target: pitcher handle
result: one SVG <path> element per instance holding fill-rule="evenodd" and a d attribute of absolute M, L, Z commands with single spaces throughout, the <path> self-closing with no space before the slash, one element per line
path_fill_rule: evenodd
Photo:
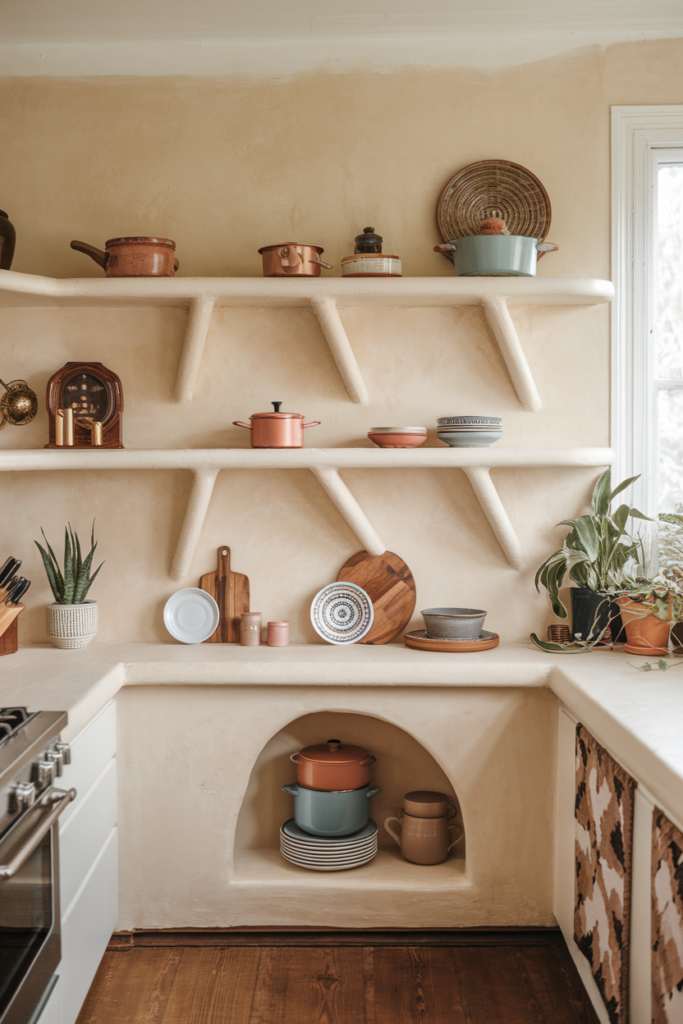
<path fill-rule="evenodd" d="M 388 823 L 394 821 L 400 824 L 400 819 L 394 816 L 390 816 L 385 819 L 384 824 L 385 829 L 389 834 L 396 842 L 400 849 L 401 843 L 400 837 L 391 829 Z"/>
<path fill-rule="evenodd" d="M 447 826 L 449 831 L 456 828 L 460 830 L 460 835 L 449 845 L 448 850 L 450 851 L 460 840 L 463 837 L 464 831 L 461 826 L 456 824 L 456 825 Z"/>
<path fill-rule="evenodd" d="M 457 815 L 457 809 L 451 805 L 447 805 L 447 814 L 446 816 L 448 821 L 452 821 Z"/>

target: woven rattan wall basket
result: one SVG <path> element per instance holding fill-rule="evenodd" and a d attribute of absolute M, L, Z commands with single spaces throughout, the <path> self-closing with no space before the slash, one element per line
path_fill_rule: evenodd
<path fill-rule="evenodd" d="M 510 234 L 532 237 L 542 241 L 546 238 L 551 222 L 551 206 L 548 194 L 540 180 L 528 169 L 506 160 L 484 160 L 469 165 L 453 177 L 443 189 L 437 207 L 437 222 L 443 241 L 479 234 L 482 220 L 495 216 L 503 218 Z M 452 254 L 443 254 L 452 260 Z M 538 253 L 539 260 L 544 253 Z"/>

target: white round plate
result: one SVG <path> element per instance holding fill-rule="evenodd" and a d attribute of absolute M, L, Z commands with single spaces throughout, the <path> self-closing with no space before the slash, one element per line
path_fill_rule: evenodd
<path fill-rule="evenodd" d="M 281 839 L 280 848 L 285 850 L 302 859 L 307 859 L 324 861 L 355 859 L 377 848 L 377 841 L 369 843 L 365 846 L 344 853 L 336 851 L 315 851 L 303 850 L 286 842 Z"/>
<path fill-rule="evenodd" d="M 200 588 L 184 588 L 171 596 L 166 603 L 163 616 L 166 629 L 176 639 L 185 644 L 198 644 L 206 640 L 215 632 L 220 620 L 220 611 L 214 598 Z"/>
<path fill-rule="evenodd" d="M 371 599 L 362 588 L 350 582 L 337 581 L 321 589 L 313 600 L 311 607 L 311 621 L 317 633 L 327 642 L 337 645 L 344 645 L 358 642 L 370 631 L 374 618 L 374 609 Z"/>
<path fill-rule="evenodd" d="M 297 866 L 300 866 L 308 870 L 325 871 L 329 872 L 332 871 L 346 870 L 361 866 L 373 859 L 376 854 L 374 853 L 366 858 L 353 863 L 345 864 L 330 864 L 322 865 L 306 864 L 290 858 L 290 856 L 281 851 L 281 855 L 289 862 Z"/>
<path fill-rule="evenodd" d="M 342 837 L 334 837 L 314 836 L 299 828 L 293 817 L 281 825 L 280 833 L 291 840 L 305 842 L 308 846 L 319 845 L 328 848 L 342 845 L 346 846 L 367 840 L 377 836 L 378 832 L 378 826 L 372 819 L 357 833 Z"/>
<path fill-rule="evenodd" d="M 281 847 L 281 852 L 285 857 L 293 862 L 304 864 L 320 865 L 324 866 L 328 865 L 340 865 L 353 864 L 364 861 L 377 854 L 377 848 L 367 851 L 361 855 L 341 859 L 337 858 L 313 858 L 303 857 L 294 852 Z"/>

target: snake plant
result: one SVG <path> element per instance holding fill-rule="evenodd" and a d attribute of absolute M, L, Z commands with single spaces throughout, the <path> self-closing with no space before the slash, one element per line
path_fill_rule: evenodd
<path fill-rule="evenodd" d="M 567 618 L 567 610 L 558 594 L 566 574 L 576 584 L 597 593 L 616 594 L 637 586 L 637 567 L 644 559 L 641 541 L 625 532 L 629 518 L 650 520 L 645 514 L 623 503 L 613 513 L 611 509 L 613 499 L 635 481 L 639 476 L 627 478 L 612 491 L 611 486 L 611 472 L 608 468 L 597 481 L 592 496 L 593 514 L 563 521 L 559 525 L 565 525 L 571 528 L 561 548 L 550 556 L 539 568 L 535 577 L 536 590 L 541 585 L 546 587 L 555 614 L 561 618 Z"/>
<path fill-rule="evenodd" d="M 94 538 L 94 520 L 91 535 L 91 549 L 83 559 L 79 537 L 73 531 L 70 524 L 65 529 L 63 572 L 42 528 L 41 531 L 47 547 L 47 552 L 37 540 L 35 542 L 41 553 L 46 572 L 56 604 L 82 604 L 85 600 L 92 584 L 104 563 L 99 566 L 90 577 L 90 573 L 97 544 Z"/>

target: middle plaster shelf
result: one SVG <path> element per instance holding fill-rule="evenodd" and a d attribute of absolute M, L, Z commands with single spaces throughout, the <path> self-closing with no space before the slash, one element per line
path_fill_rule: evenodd
<path fill-rule="evenodd" d="M 510 313 L 509 305 L 590 305 L 610 302 L 614 292 L 611 282 L 591 278 L 455 277 L 375 278 L 366 281 L 353 278 L 161 278 L 55 279 L 0 270 L 0 305 L 73 306 L 190 306 L 176 384 L 176 401 L 188 402 L 192 397 L 213 312 L 216 307 L 310 307 L 315 313 L 351 401 L 368 404 L 368 392 L 338 309 L 367 306 L 384 307 L 404 307 L 482 305 L 485 316 L 499 347 L 522 407 L 536 413 L 541 407 L 541 400 Z"/>
<path fill-rule="evenodd" d="M 252 449 L 162 449 L 158 450 L 48 449 L 0 450 L 0 472 L 87 470 L 125 470 L 181 469 L 193 472 L 193 482 L 172 565 L 171 576 L 178 581 L 188 574 L 201 533 L 219 471 L 232 469 L 287 470 L 310 470 L 323 487 L 365 549 L 372 554 L 384 553 L 386 546 L 340 475 L 342 469 L 462 469 L 467 476 L 484 514 L 510 565 L 517 570 L 524 569 L 524 556 L 520 542 L 490 475 L 492 468 L 531 468 L 606 467 L 614 462 L 614 451 L 609 448 L 521 449 L 507 448 L 438 448 L 408 449 L 350 448 Z"/>

